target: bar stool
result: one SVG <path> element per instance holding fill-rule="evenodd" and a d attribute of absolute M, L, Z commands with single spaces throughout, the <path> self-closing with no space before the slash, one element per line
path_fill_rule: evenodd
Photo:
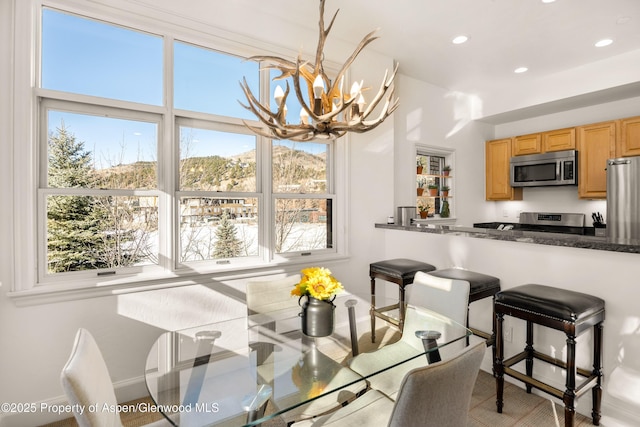
<path fill-rule="evenodd" d="M 458 268 L 450 268 L 430 272 L 429 274 L 438 277 L 456 280 L 461 280 L 469 282 L 470 287 L 469 304 L 475 301 L 490 297 L 494 297 L 496 293 L 501 290 L 500 279 L 496 277 Z M 469 326 L 469 317 L 467 313 L 467 327 L 471 330 L 473 334 L 481 337 L 487 340 L 487 346 L 493 346 L 495 339 L 495 317 L 492 321 L 492 330 L 490 333 L 473 328 Z"/>
<path fill-rule="evenodd" d="M 375 262 L 370 264 L 371 291 L 371 306 L 370 310 L 371 322 L 371 341 L 375 343 L 375 318 L 378 317 L 386 321 L 402 330 L 404 322 L 405 296 L 405 287 L 413 282 L 413 278 L 418 271 L 426 272 L 430 272 L 436 269 L 433 265 L 426 263 L 409 259 L 401 258 L 394 259 Z M 397 284 L 399 288 L 399 298 L 398 303 L 382 307 L 376 307 L 375 292 L 377 278 Z M 398 319 L 393 318 L 384 313 L 397 308 L 399 312 Z"/>
<path fill-rule="evenodd" d="M 493 366 L 496 376 L 497 400 L 497 412 L 502 414 L 504 381 L 505 374 L 524 382 L 528 393 L 533 387 L 562 400 L 565 406 L 565 427 L 574 426 L 575 410 L 575 399 L 591 387 L 593 400 L 592 419 L 594 425 L 599 425 L 601 415 L 602 377 L 603 324 L 605 317 L 605 304 L 602 299 L 582 293 L 536 284 L 527 284 L 496 293 L 494 307 L 496 319 L 496 358 Z M 533 343 L 533 323 L 561 331 L 566 334 L 567 353 L 565 362 L 534 350 Z M 524 351 L 504 361 L 503 324 L 504 314 L 526 320 L 526 346 Z M 534 359 L 538 359 L 566 370 L 565 391 L 549 385 L 532 377 Z M 576 367 L 576 336 L 590 328 L 593 327 L 593 371 Z M 524 360 L 526 364 L 526 375 L 510 367 Z M 580 385 L 576 386 L 576 375 L 586 378 Z"/>

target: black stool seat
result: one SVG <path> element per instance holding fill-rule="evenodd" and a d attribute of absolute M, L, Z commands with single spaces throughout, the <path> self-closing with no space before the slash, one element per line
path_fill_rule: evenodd
<path fill-rule="evenodd" d="M 371 295 L 371 306 L 370 310 L 371 324 L 371 340 L 375 343 L 375 318 L 378 317 L 392 324 L 398 326 L 402 331 L 404 319 L 405 287 L 413 282 L 414 277 L 417 272 L 431 272 L 437 268 L 433 265 L 419 261 L 403 258 L 399 258 L 370 263 Z M 398 303 L 382 307 L 376 307 L 375 294 L 376 296 L 375 283 L 376 278 L 391 282 L 397 284 L 399 288 L 399 298 Z M 398 319 L 389 316 L 385 313 L 394 309 L 398 309 Z"/>
<path fill-rule="evenodd" d="M 528 393 L 533 387 L 561 399 L 565 407 L 565 427 L 573 427 L 575 415 L 575 399 L 588 390 L 592 390 L 592 420 L 594 425 L 599 425 L 601 415 L 602 379 L 603 324 L 605 317 L 605 303 L 603 299 L 583 293 L 537 284 L 527 284 L 499 292 L 495 295 L 494 306 L 496 321 L 496 357 L 494 363 L 497 393 L 497 412 L 502 413 L 503 401 L 504 375 L 508 375 L 525 383 Z M 566 362 L 535 350 L 533 344 L 533 323 L 562 331 L 566 334 Z M 526 321 L 526 346 L 523 352 L 504 360 L 503 320 L 506 314 Z M 566 375 L 564 391 L 532 377 L 534 359 L 542 360 L 565 370 Z M 576 336 L 593 326 L 593 369 L 587 370 L 576 366 Z M 526 375 L 511 367 L 524 360 L 526 364 Z M 586 378 L 580 384 L 576 384 L 576 375 Z"/>
<path fill-rule="evenodd" d="M 487 297 L 494 296 L 497 292 L 501 290 L 500 279 L 496 277 L 467 270 L 456 268 L 452 268 L 448 269 L 438 270 L 428 273 L 434 276 L 456 280 L 461 280 L 469 282 L 470 286 L 469 302 L 473 302 Z"/>
<path fill-rule="evenodd" d="M 535 313 L 559 320 L 578 324 L 605 310 L 605 302 L 601 298 L 578 292 L 537 284 L 527 284 L 501 292 L 496 295 L 495 303 L 501 305 L 515 307 L 519 309 Z"/>
<path fill-rule="evenodd" d="M 400 258 L 370 263 L 370 276 L 375 275 L 385 276 L 391 279 L 395 279 L 395 282 L 402 286 L 412 283 L 416 273 L 420 271 L 425 272 L 429 272 L 437 269 L 433 265 L 426 263 L 409 259 Z"/>

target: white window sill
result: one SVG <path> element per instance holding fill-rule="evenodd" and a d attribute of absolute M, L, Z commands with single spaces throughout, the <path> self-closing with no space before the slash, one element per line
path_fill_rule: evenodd
<path fill-rule="evenodd" d="M 243 279 L 281 273 L 298 273 L 300 269 L 311 264 L 326 263 L 346 262 L 349 257 L 333 254 L 329 256 L 319 256 L 302 260 L 257 265 L 220 271 L 191 273 L 187 275 L 162 275 L 138 277 L 124 277 L 105 283 L 91 283 L 87 281 L 67 282 L 63 284 L 41 284 L 25 290 L 10 291 L 7 295 L 20 307 L 62 302 L 156 290 L 199 284 L 204 285 L 214 285 L 218 282 Z"/>

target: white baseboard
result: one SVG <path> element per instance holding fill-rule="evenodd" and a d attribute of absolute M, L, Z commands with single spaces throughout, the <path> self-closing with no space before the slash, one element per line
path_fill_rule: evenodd
<path fill-rule="evenodd" d="M 69 412 L 59 414 L 55 412 L 38 411 L 31 413 L 10 413 L 0 414 L 0 427 L 29 427 L 38 426 L 62 420 L 74 416 Z M 121 403 L 137 399 L 149 395 L 144 381 L 144 377 L 140 376 L 138 377 L 116 382 L 114 387 L 117 400 Z M 50 408 L 68 404 L 67 399 L 65 395 L 60 395 L 53 398 L 34 403 L 37 408 Z"/>

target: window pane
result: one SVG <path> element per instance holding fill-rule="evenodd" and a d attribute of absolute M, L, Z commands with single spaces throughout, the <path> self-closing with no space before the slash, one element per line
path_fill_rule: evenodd
<path fill-rule="evenodd" d="M 180 189 L 188 191 L 219 191 L 256 192 L 256 137 L 251 135 L 223 132 L 191 127 L 180 126 Z"/>
<path fill-rule="evenodd" d="M 332 248 L 332 199 L 276 199 L 276 220 L 275 224 L 276 244 L 275 249 L 277 253 L 292 252 Z"/>
<path fill-rule="evenodd" d="M 144 265 L 158 263 L 158 214 L 157 197 L 102 197 L 55 195 L 47 197 L 47 258 L 48 272 L 53 273 Z"/>
<path fill-rule="evenodd" d="M 42 49 L 42 69 L 41 84 L 43 88 L 156 105 L 163 105 L 163 45 L 162 38 L 85 18 L 44 8 L 43 12 Z"/>
<path fill-rule="evenodd" d="M 272 154 L 273 160 L 273 184 L 274 192 L 283 193 L 327 193 L 327 169 L 328 145 L 319 143 L 299 143 L 288 141 L 281 141 L 275 140 L 273 144 Z"/>
<path fill-rule="evenodd" d="M 95 188 L 118 189 L 157 189 L 157 163 L 156 159 L 158 125 L 153 123 L 48 110 L 48 164 L 47 185 L 52 188 Z"/>
<path fill-rule="evenodd" d="M 193 197 L 181 197 L 180 202 L 180 262 L 220 259 L 225 259 L 258 255 L 258 200 L 254 198 L 229 199 L 225 198 Z"/>
<path fill-rule="evenodd" d="M 247 106 L 246 98 L 240 86 L 241 79 L 246 78 L 253 94 L 259 98 L 259 63 L 252 61 L 246 61 L 245 59 L 184 43 L 176 42 L 174 46 L 174 104 L 175 108 L 240 118 L 255 119 L 252 113 L 241 106 L 238 100 Z"/>

